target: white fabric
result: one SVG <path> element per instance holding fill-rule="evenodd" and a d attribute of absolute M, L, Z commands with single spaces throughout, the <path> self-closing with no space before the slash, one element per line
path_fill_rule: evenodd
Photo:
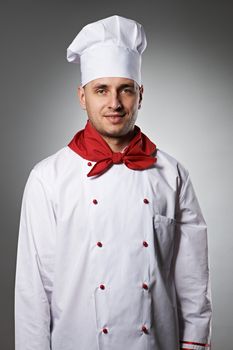
<path fill-rule="evenodd" d="M 91 170 L 87 160 L 83 159 L 67 146 L 35 165 L 30 174 L 23 194 L 18 245 L 15 288 L 15 350 L 22 350 L 161 350 L 178 350 L 180 340 L 204 343 L 209 343 L 210 331 L 211 305 L 209 291 L 209 280 L 206 224 L 203 218 L 188 172 L 179 162 L 161 150 L 157 152 L 157 162 L 152 169 L 141 171 L 130 170 L 123 164 L 114 165 L 104 174 L 95 178 L 89 178 L 85 175 Z M 184 348 L 204 350 L 203 346 L 188 345 Z M 148 335 L 141 330 L 143 324 L 148 328 Z M 142 288 L 143 282 L 149 286 L 148 290 Z M 102 330 L 105 326 L 109 330 L 106 335 Z M 148 242 L 148 247 L 143 246 L 143 241 Z M 98 287 L 102 284 L 106 286 L 104 290 Z M 97 246 L 97 242 L 102 242 L 102 247 Z M 145 197 L 150 203 L 144 203 Z M 97 200 L 97 204 L 93 204 L 93 199 Z"/>
<path fill-rule="evenodd" d="M 146 36 L 142 25 L 133 20 L 119 16 L 116 15 L 88 24 L 81 30 L 67 49 L 67 59 L 69 62 L 80 63 L 81 73 L 81 85 L 83 86 L 90 81 L 102 77 L 126 77 L 134 80 L 141 86 L 141 55 L 147 46 Z"/>

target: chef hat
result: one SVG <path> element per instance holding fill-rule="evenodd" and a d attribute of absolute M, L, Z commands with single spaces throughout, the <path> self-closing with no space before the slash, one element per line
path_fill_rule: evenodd
<path fill-rule="evenodd" d="M 134 80 L 141 86 L 141 55 L 147 46 L 146 36 L 142 25 L 133 20 L 116 15 L 85 25 L 67 49 L 67 60 L 70 62 L 79 63 L 81 70 L 81 85 L 83 86 L 90 81 L 102 77 L 126 77 Z"/>

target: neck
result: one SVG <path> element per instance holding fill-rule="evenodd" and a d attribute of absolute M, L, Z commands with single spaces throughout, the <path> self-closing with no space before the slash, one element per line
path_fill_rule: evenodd
<path fill-rule="evenodd" d="M 118 137 L 112 138 L 114 137 L 103 136 L 102 134 L 103 139 L 106 141 L 113 152 L 120 152 L 127 146 L 134 135 L 134 131 L 133 130 L 128 133 L 128 134 L 121 137 L 116 138 Z"/>

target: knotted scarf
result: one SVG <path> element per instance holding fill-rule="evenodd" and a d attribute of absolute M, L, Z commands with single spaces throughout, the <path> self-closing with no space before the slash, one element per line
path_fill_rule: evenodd
<path fill-rule="evenodd" d="M 96 162 L 96 163 L 87 175 L 89 177 L 103 174 L 107 170 L 114 164 L 124 163 L 129 168 L 135 170 L 142 170 L 151 167 L 158 159 L 153 155 L 156 150 L 156 146 L 146 135 L 142 133 L 139 127 L 135 125 L 134 130 L 135 134 L 123 152 L 113 152 L 107 142 L 102 137 L 98 131 L 92 126 L 89 120 L 88 120 L 85 128 L 76 133 L 75 135 L 68 145 L 71 149 L 85 159 Z"/>

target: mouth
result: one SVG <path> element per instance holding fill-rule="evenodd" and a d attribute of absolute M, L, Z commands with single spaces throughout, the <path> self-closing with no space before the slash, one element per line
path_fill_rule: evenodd
<path fill-rule="evenodd" d="M 114 114 L 108 114 L 104 116 L 109 120 L 107 121 L 111 122 L 113 124 L 118 124 L 122 122 L 122 118 L 123 118 L 125 114 L 121 115 L 123 114 L 116 114 L 112 113 Z"/>

